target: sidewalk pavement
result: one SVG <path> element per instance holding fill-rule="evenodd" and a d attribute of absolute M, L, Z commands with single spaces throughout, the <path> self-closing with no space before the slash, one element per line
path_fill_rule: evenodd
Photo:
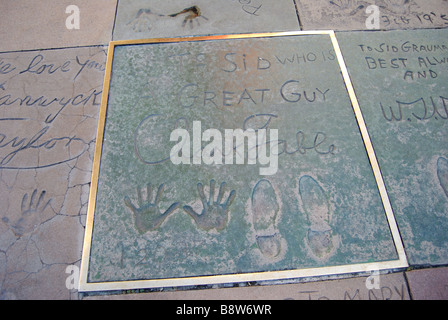
<path fill-rule="evenodd" d="M 97 125 L 108 44 L 110 40 L 117 40 L 236 33 L 312 30 L 362 31 L 368 33 L 377 27 L 381 30 L 405 30 L 411 35 L 415 29 L 434 30 L 448 27 L 448 4 L 446 0 L 381 1 L 271 0 L 192 1 L 98 0 L 63 1 L 0 0 L 0 134 L 0 197 L 2 205 L 0 212 L 0 299 L 204 299 L 289 299 L 300 300 L 331 299 L 368 300 L 448 299 L 448 256 L 443 248 L 446 239 L 424 240 L 431 237 L 431 230 L 444 225 L 448 212 L 439 212 L 430 219 L 422 232 L 404 240 L 405 248 L 410 250 L 410 268 L 377 275 L 366 274 L 331 278 L 304 279 L 290 283 L 244 283 L 228 288 L 219 286 L 168 289 L 155 292 L 140 290 L 86 294 L 78 292 L 75 285 L 80 264 L 87 213 Z M 400 230 L 407 236 L 411 225 L 404 218 Z M 200 7 L 200 14 L 196 10 L 181 14 L 182 8 Z M 72 145 L 67 151 L 62 142 Z M 442 228 L 438 233 L 447 234 Z"/>

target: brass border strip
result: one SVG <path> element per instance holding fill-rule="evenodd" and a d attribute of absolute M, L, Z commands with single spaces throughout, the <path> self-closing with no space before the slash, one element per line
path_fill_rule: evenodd
<path fill-rule="evenodd" d="M 339 63 L 347 90 L 349 94 L 352 105 L 369 159 L 371 165 L 374 173 L 375 178 L 386 214 L 399 259 L 407 268 L 408 266 L 407 258 L 393 211 L 380 168 L 363 116 L 347 69 L 343 56 L 336 37 L 333 30 L 330 35 Z"/>
<path fill-rule="evenodd" d="M 145 288 L 174 287 L 194 285 L 220 284 L 238 282 L 280 280 L 309 277 L 327 276 L 331 275 L 363 273 L 371 271 L 406 268 L 408 265 L 404 249 L 387 192 L 368 132 L 340 48 L 333 30 L 322 30 L 320 31 L 301 31 L 221 35 L 174 38 L 165 38 L 134 40 L 111 41 L 109 44 L 101 104 L 93 165 L 87 217 L 78 290 L 82 292 L 94 291 L 123 290 Z M 178 42 L 258 38 L 289 36 L 297 36 L 300 35 L 329 35 L 333 46 L 361 133 L 375 177 L 398 256 L 398 260 L 325 267 L 249 273 L 188 277 L 163 279 L 114 281 L 106 282 L 88 282 L 88 277 L 93 231 L 93 226 L 103 141 L 105 127 L 114 52 L 116 46 L 162 43 L 174 43 Z"/>
<path fill-rule="evenodd" d="M 98 185 L 103 140 L 107 111 L 108 99 L 113 59 L 113 55 L 115 47 L 113 44 L 110 44 L 108 49 L 105 75 L 104 79 L 101 103 L 98 124 L 92 172 L 89 198 L 88 211 L 87 215 L 84 239 L 79 282 L 80 280 L 79 291 L 82 291 L 83 283 L 87 284 L 89 264 L 90 260 L 90 252 L 93 233 L 94 215 Z"/>
<path fill-rule="evenodd" d="M 86 282 L 80 283 L 79 291 L 84 292 L 100 291 L 119 290 L 126 290 L 146 288 L 179 287 L 186 286 L 220 284 L 258 281 L 269 281 L 295 279 L 302 278 L 349 274 L 362 274 L 374 271 L 396 269 L 400 269 L 406 267 L 398 260 L 374 263 L 356 264 L 350 265 L 336 266 L 302 269 L 279 271 L 270 271 L 266 272 L 203 276 L 178 278 L 146 280 L 133 280 L 109 282 L 86 283 Z"/>
<path fill-rule="evenodd" d="M 149 39 L 127 40 L 122 40 L 112 41 L 109 42 L 115 46 L 122 45 L 136 45 L 140 44 L 161 43 L 186 42 L 198 41 L 219 40 L 239 39 L 256 38 L 276 37 L 281 36 L 309 35 L 324 35 L 329 34 L 333 31 L 325 30 L 318 31 L 302 31 L 280 32 L 257 33 L 239 34 L 213 35 L 207 36 L 180 37 L 178 38 L 157 38 Z"/>

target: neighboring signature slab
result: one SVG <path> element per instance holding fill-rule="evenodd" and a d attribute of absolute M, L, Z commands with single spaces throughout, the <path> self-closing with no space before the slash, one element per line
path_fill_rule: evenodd
<path fill-rule="evenodd" d="M 401 29 L 424 28 L 433 28 L 448 27 L 448 2 L 445 0 L 295 0 L 298 8 L 301 24 L 304 30 L 367 30 L 366 24 L 366 20 L 372 15 L 373 11 L 366 12 L 368 5 L 376 5 L 379 9 L 379 15 L 380 29 Z"/>
<path fill-rule="evenodd" d="M 66 274 L 64 269 L 69 265 L 79 263 L 86 216 L 96 131 L 101 99 L 107 47 L 82 48 L 6 53 L 0 55 L 0 262 L 0 298 L 35 299 L 69 299 L 71 293 L 65 285 Z"/>
<path fill-rule="evenodd" d="M 300 29 L 294 3 L 290 0 L 231 0 L 227 1 L 215 0 L 199 0 L 195 1 L 189 0 L 161 1 L 129 0 L 127 1 L 119 1 L 113 39 L 116 40 L 139 39 L 163 37 L 175 37 L 191 35 L 197 35 L 275 31 L 292 31 Z"/>
<path fill-rule="evenodd" d="M 81 0 L 77 1 L 65 0 L 42 0 L 38 1 L 20 0 L 12 1 L 2 0 L 0 5 L 2 13 L 0 24 L 0 52 L 39 49 L 68 47 L 92 45 L 107 45 L 111 39 L 114 22 L 117 0 Z M 72 15 L 74 11 L 70 10 L 66 14 L 67 8 L 71 5 L 76 5 L 79 10 L 79 29 L 67 29 L 66 24 L 67 18 L 73 24 Z"/>
<path fill-rule="evenodd" d="M 102 106 L 81 272 L 81 291 L 249 281 L 350 272 L 407 266 L 397 231 L 387 224 L 394 219 L 383 205 L 333 47 L 334 33 L 301 34 L 243 39 L 219 38 L 172 39 L 173 43 L 111 43 L 106 80 L 110 91 Z M 229 148 L 225 147 L 221 138 L 231 129 L 258 136 L 238 142 Z M 234 153 L 242 155 L 242 164 L 235 164 Z"/>
<path fill-rule="evenodd" d="M 410 264 L 448 264 L 448 72 L 448 30 L 441 30 L 416 30 L 411 33 L 403 31 L 377 32 L 361 33 L 362 32 L 337 33 L 348 69 L 352 78 L 358 99 L 376 152 L 405 245 Z"/>

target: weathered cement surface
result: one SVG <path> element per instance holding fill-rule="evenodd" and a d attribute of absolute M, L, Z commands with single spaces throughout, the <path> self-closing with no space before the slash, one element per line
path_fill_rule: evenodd
<path fill-rule="evenodd" d="M 304 30 L 358 30 L 379 29 L 383 30 L 402 29 L 435 28 L 446 28 L 448 25 L 448 2 L 445 0 L 331 0 L 295 0 L 298 9 L 301 25 Z M 373 18 L 378 21 L 378 25 L 373 25 Z M 372 9 L 371 5 L 375 5 L 376 9 Z"/>
<path fill-rule="evenodd" d="M 446 236 L 448 225 L 448 146 L 447 142 L 448 124 L 448 76 L 447 72 L 448 52 L 448 30 L 418 30 L 411 33 L 400 31 L 360 33 L 338 33 L 337 37 L 340 43 L 381 168 L 406 249 L 410 264 L 448 264 L 448 240 Z"/>
<path fill-rule="evenodd" d="M 40 298 L 41 293 L 33 288 L 45 283 L 46 289 L 45 298 L 70 298 L 70 292 L 65 285 L 65 269 L 68 265 L 79 264 L 87 208 L 98 115 L 101 98 L 106 52 L 104 47 L 85 48 L 0 54 L 0 63 L 2 67 L 0 97 L 1 146 L 0 151 L 0 194 L 2 206 L 0 210 L 0 247 L 2 258 L 1 281 L 2 295 L 19 298 Z"/>
<path fill-rule="evenodd" d="M 130 1 L 120 1 L 118 5 L 116 23 L 113 40 L 138 39 L 165 37 L 174 37 L 192 35 L 199 35 L 277 31 L 283 31 L 300 30 L 294 2 L 290 0 L 278 0 L 274 1 L 260 0 L 240 0 L 222 1 L 218 0 L 156 1 L 134 0 Z"/>
<path fill-rule="evenodd" d="M 107 45 L 111 39 L 114 22 L 117 0 L 80 0 L 76 1 L 66 0 L 55 1 L 51 0 L 32 1 L 26 0 L 11 1 L 1 0 L 0 5 L 2 12 L 0 22 L 0 52 L 8 51 L 29 50 L 96 45 Z M 79 29 L 72 29 L 72 25 L 76 26 L 74 22 L 74 11 L 68 6 L 77 5 L 79 16 Z"/>
<path fill-rule="evenodd" d="M 329 35 L 147 45 L 119 46 L 115 49 L 95 214 L 89 281 L 94 282 L 272 271 L 393 260 L 397 258 L 379 194 L 330 39 Z M 242 164 L 226 162 L 223 151 L 225 130 L 250 129 L 259 137 L 257 147 L 243 141 Z M 268 152 L 278 154 L 278 165 L 267 174 L 262 172 L 274 163 L 261 163 L 260 146 L 267 146 Z M 174 128 L 182 128 L 189 136 L 183 140 L 172 136 Z M 213 144 L 200 135 L 207 130 L 213 137 Z M 175 147 L 185 146 L 181 152 L 185 158 L 179 160 L 178 151 L 171 152 Z M 195 139 L 203 141 L 198 154 Z M 272 136 L 272 129 L 278 130 L 278 137 Z"/>

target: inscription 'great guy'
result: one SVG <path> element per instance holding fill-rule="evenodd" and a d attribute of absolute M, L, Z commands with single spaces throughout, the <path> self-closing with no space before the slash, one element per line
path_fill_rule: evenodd
<path fill-rule="evenodd" d="M 276 88 L 241 84 L 235 88 L 224 87 L 217 89 L 210 89 L 207 83 L 190 82 L 181 87 L 177 92 L 177 100 L 178 106 L 186 108 L 205 106 L 219 107 L 233 107 L 247 103 L 255 105 L 269 103 L 326 102 L 330 88 L 309 85 L 306 81 L 298 79 L 286 79 Z M 248 75 L 257 73 L 267 74 L 284 69 L 295 68 L 309 64 L 333 61 L 335 57 L 334 52 L 330 51 L 290 53 L 285 56 L 281 55 L 265 56 L 254 54 L 249 55 L 245 53 L 227 52 L 219 54 L 218 70 L 226 74 L 240 76 L 244 79 Z M 170 62 L 178 64 L 179 71 L 183 72 L 187 65 L 203 71 L 207 71 L 207 66 L 214 63 L 211 57 L 203 53 L 195 54 L 186 52 L 181 54 L 169 56 Z"/>

